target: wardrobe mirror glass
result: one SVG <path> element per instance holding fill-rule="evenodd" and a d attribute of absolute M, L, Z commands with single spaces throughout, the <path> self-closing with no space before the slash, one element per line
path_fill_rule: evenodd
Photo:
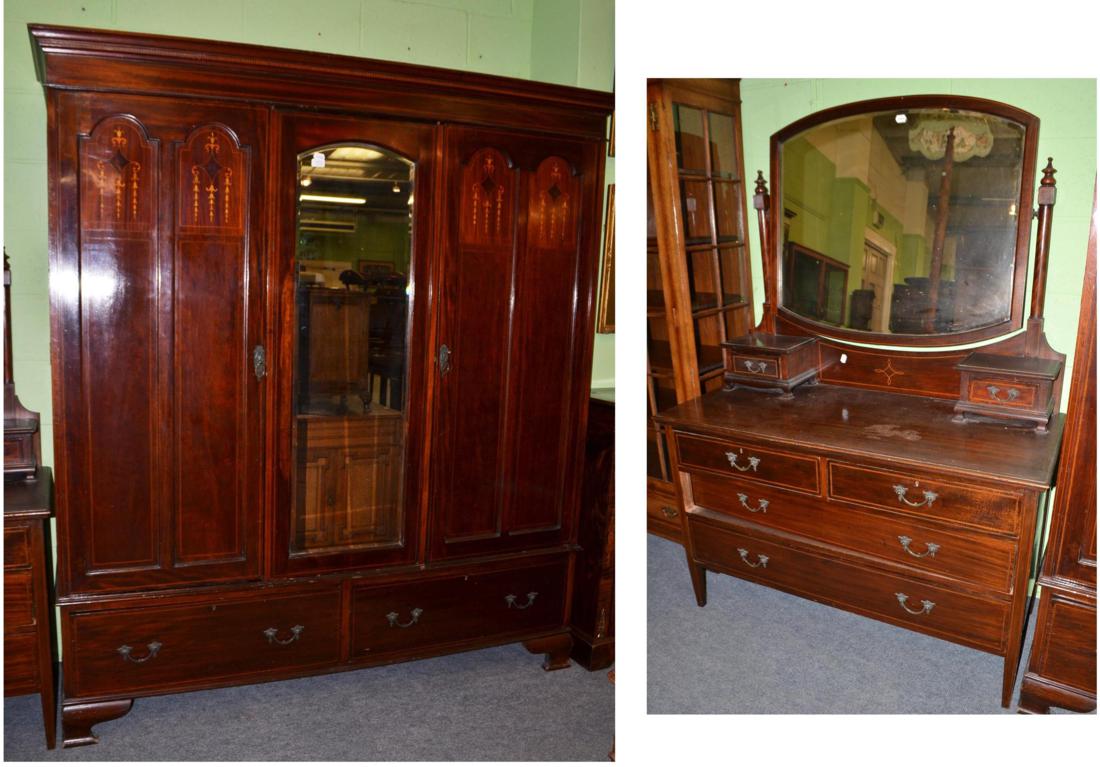
<path fill-rule="evenodd" d="M 1018 227 L 1030 211 L 1021 209 L 1026 126 L 993 114 L 944 108 L 913 108 L 854 114 L 813 126 L 779 143 L 781 177 L 779 297 L 782 307 L 806 320 L 859 333 L 922 335 L 958 334 L 1007 323 L 1012 317 Z"/>
<path fill-rule="evenodd" d="M 297 334 L 295 356 L 295 514 L 291 538 L 293 551 L 315 553 L 329 548 L 399 546 L 404 529 L 402 497 L 406 399 L 407 343 L 415 167 L 410 161 L 375 145 L 352 144 L 317 148 L 298 157 L 296 276 Z"/>

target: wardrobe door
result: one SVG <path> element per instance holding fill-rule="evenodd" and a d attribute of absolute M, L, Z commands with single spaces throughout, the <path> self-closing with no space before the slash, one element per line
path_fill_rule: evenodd
<path fill-rule="evenodd" d="M 433 557 L 448 559 L 566 543 L 573 540 L 579 466 L 590 378 L 592 333 L 592 300 L 599 236 L 603 144 L 466 128 L 452 128 L 447 134 L 447 215 L 435 371 L 438 390 L 433 426 L 431 532 Z"/>
<path fill-rule="evenodd" d="M 257 577 L 261 568 L 259 549 L 262 383 L 253 372 L 252 349 L 262 343 L 261 278 L 258 255 L 263 249 L 260 221 L 266 117 L 264 111 L 232 106 L 106 94 L 51 94 L 50 182 L 51 186 L 51 277 L 58 489 L 61 592 L 94 592 Z"/>
<path fill-rule="evenodd" d="M 281 113 L 275 118 L 279 141 L 276 212 L 279 233 L 274 267 L 276 347 L 272 371 L 276 388 L 273 571 L 297 574 L 412 563 L 419 557 L 420 508 L 425 388 L 424 358 L 430 356 L 425 341 L 428 289 L 427 266 L 433 227 L 435 126 L 409 122 Z"/>

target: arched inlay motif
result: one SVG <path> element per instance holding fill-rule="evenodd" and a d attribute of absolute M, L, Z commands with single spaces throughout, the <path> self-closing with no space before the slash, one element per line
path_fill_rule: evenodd
<path fill-rule="evenodd" d="M 233 132 L 221 124 L 208 124 L 195 129 L 178 151 L 177 169 L 179 182 L 179 218 L 180 226 L 240 230 L 243 225 L 243 212 L 247 191 L 246 162 L 247 148 L 242 148 Z"/>
<path fill-rule="evenodd" d="M 460 239 L 463 244 L 487 246 L 507 245 L 511 243 L 514 216 L 515 182 L 515 173 L 505 155 L 496 149 L 484 148 L 476 152 L 462 170 L 461 202 Z"/>
<path fill-rule="evenodd" d="M 528 231 L 530 240 L 536 247 L 548 249 L 574 249 L 576 242 L 576 209 L 578 204 L 579 180 L 573 173 L 569 162 L 560 157 L 552 156 L 542 161 L 532 179 Z"/>
<path fill-rule="evenodd" d="M 130 115 L 112 115 L 100 121 L 87 136 L 80 136 L 79 151 L 81 174 L 81 222 L 83 230 L 147 230 L 153 227 L 156 215 L 154 203 L 157 165 L 157 141 L 149 139 L 144 127 Z"/>

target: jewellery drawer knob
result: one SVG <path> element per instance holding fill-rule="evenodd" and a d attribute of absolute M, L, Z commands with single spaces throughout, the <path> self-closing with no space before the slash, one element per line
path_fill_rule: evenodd
<path fill-rule="evenodd" d="M 931 506 L 938 497 L 937 493 L 927 490 L 923 491 L 924 500 L 918 503 L 910 501 L 906 496 L 908 489 L 903 485 L 898 484 L 892 487 L 897 495 L 899 501 L 903 502 L 909 506 L 914 507 Z"/>
<path fill-rule="evenodd" d="M 743 562 L 753 568 L 762 567 L 766 568 L 769 557 L 762 554 L 757 554 L 757 563 L 750 562 L 748 559 L 749 550 L 742 548 L 737 549 Z"/>
<path fill-rule="evenodd" d="M 679 511 L 677 509 L 667 506 L 661 507 L 661 512 L 669 519 L 674 519 L 679 515 Z"/>
<path fill-rule="evenodd" d="M 141 657 L 136 657 L 131 654 L 133 648 L 125 644 L 119 647 L 117 651 L 125 661 L 129 661 L 135 663 L 143 663 L 156 657 L 163 644 L 158 641 L 154 641 L 147 644 L 147 653 Z"/>
<path fill-rule="evenodd" d="M 902 535 L 897 537 L 904 550 L 913 557 L 920 558 L 929 556 L 934 558 L 936 553 L 940 547 L 939 544 L 929 542 L 925 543 L 926 551 L 922 553 L 916 553 L 909 547 L 913 539 L 907 536 Z"/>
<path fill-rule="evenodd" d="M 896 598 L 903 609 L 907 612 L 914 615 L 929 614 L 936 604 L 928 600 L 921 600 L 922 609 L 916 610 L 911 609 L 907 604 L 908 596 L 900 592 L 895 594 Z"/>
<path fill-rule="evenodd" d="M 748 505 L 748 495 L 739 492 L 737 495 L 741 505 L 749 511 L 755 513 L 765 513 L 769 504 L 769 500 L 762 498 L 758 499 L 758 504 L 755 508 Z"/>
<path fill-rule="evenodd" d="M 287 640 L 282 640 L 277 637 L 278 629 L 273 627 L 267 628 L 262 633 L 267 639 L 269 643 L 283 645 L 288 645 L 299 639 L 301 633 L 305 627 L 301 625 L 296 625 L 290 628 L 291 635 Z"/>
<path fill-rule="evenodd" d="M 413 608 L 410 613 L 411 618 L 408 622 L 402 623 L 398 621 L 399 615 L 397 612 L 391 612 L 386 615 L 389 622 L 390 627 L 408 628 L 417 623 L 419 618 L 423 613 L 422 608 Z"/>
<path fill-rule="evenodd" d="M 998 386 L 990 385 L 986 387 L 986 389 L 990 396 L 994 399 L 1011 402 L 1017 399 L 1019 395 L 1019 390 L 1015 388 L 1011 388 L 1007 389 L 1005 398 L 1000 397 L 999 394 L 1001 390 Z"/>
<path fill-rule="evenodd" d="M 725 454 L 731 466 L 739 471 L 744 472 L 751 470 L 755 473 L 760 463 L 761 459 L 755 456 L 749 456 L 748 461 L 749 465 L 743 467 L 738 464 L 738 455 L 731 451 L 727 451 Z"/>
<path fill-rule="evenodd" d="M 527 592 L 527 602 L 522 605 L 517 604 L 517 596 L 513 594 L 507 594 L 504 598 L 508 608 L 514 608 L 521 610 L 527 609 L 527 608 L 532 606 L 539 592 Z"/>

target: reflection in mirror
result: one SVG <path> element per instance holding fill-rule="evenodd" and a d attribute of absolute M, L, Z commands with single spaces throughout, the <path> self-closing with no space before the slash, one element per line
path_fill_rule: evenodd
<path fill-rule="evenodd" d="M 1023 125 L 1000 117 L 975 112 L 939 109 L 913 109 L 851 116 L 812 127 L 780 144 L 782 199 L 782 238 L 781 303 L 787 310 L 818 323 L 876 333 L 919 334 L 961 333 L 1010 320 L 1025 134 Z"/>
<path fill-rule="evenodd" d="M 295 374 L 295 510 L 291 540 L 292 551 L 314 553 L 335 548 L 400 545 L 403 530 L 402 487 L 405 431 L 406 347 L 414 176 L 413 163 L 381 148 L 365 145 L 343 145 L 320 148 L 298 157 L 296 276 L 297 344 Z"/>

